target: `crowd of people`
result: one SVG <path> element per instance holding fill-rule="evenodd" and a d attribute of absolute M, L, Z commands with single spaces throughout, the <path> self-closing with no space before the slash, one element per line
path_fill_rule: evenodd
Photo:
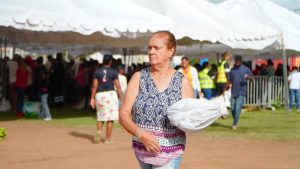
<path fill-rule="evenodd" d="M 2 84 L 7 84 L 7 89 L 5 95 L 10 101 L 12 111 L 19 117 L 25 116 L 22 108 L 24 104 L 24 100 L 29 101 L 36 101 L 41 103 L 41 109 L 43 113 L 40 114 L 43 119 L 47 120 L 51 120 L 51 116 L 48 104 L 51 106 L 60 106 L 64 104 L 70 104 L 76 107 L 84 110 L 90 108 L 91 89 L 95 70 L 103 65 L 98 63 L 98 61 L 81 59 L 80 62 L 76 62 L 72 59 L 67 62 L 63 58 L 61 53 L 58 53 L 55 59 L 49 54 L 45 62 L 43 57 L 39 57 L 35 60 L 30 56 L 22 57 L 16 53 L 10 61 L 7 56 L 2 60 L 5 62 L 7 75 L 7 82 Z M 174 67 L 186 76 L 193 89 L 195 98 L 203 97 L 209 100 L 213 98 L 224 94 L 225 91 L 230 88 L 229 82 L 230 76 L 230 71 L 234 66 L 231 52 L 226 52 L 222 54 L 222 59 L 214 63 L 210 63 L 206 60 L 200 64 L 191 65 L 188 57 L 182 57 L 180 66 Z M 112 63 L 111 67 L 118 72 L 123 94 L 124 96 L 127 83 L 134 73 L 141 70 L 146 67 L 149 67 L 149 64 L 130 65 L 125 72 L 125 67 L 122 63 L 121 59 L 116 60 L 112 58 Z M 252 72 L 253 75 L 264 76 L 283 76 L 283 68 L 282 64 L 278 64 L 277 69 L 275 69 L 272 60 L 268 59 L 266 62 L 267 64 L 256 65 Z M 294 98 L 297 104 L 299 101 L 298 94 L 294 92 L 290 92 L 291 106 Z M 227 118 L 224 114 L 223 118 Z M 231 90 L 235 90 L 233 87 Z"/>
<path fill-rule="evenodd" d="M 93 80 L 94 73 L 97 68 L 103 66 L 96 60 L 90 60 L 82 59 L 78 62 L 72 59 L 67 62 L 63 57 L 61 53 L 58 53 L 55 58 L 51 55 L 47 56 L 46 60 L 42 56 L 35 59 L 29 55 L 27 56 L 22 56 L 16 53 L 11 60 L 7 57 L 6 57 L 0 61 L 1 73 L 1 89 L 7 89 L 0 92 L 4 92 L 1 96 L 10 102 L 11 111 L 19 117 L 23 117 L 25 112 L 23 112 L 24 103 L 29 102 L 37 102 L 41 104 L 41 110 L 40 117 L 47 121 L 52 119 L 49 107 L 59 107 L 63 105 L 73 105 L 73 106 L 83 110 L 88 109 L 90 106 L 91 88 Z M 141 69 L 144 65 L 136 65 L 129 67 L 127 75 L 125 77 L 125 66 L 121 64 L 121 60 L 113 60 L 112 68 L 118 72 L 123 93 L 125 92 L 127 84 L 127 80 L 133 72 Z"/>

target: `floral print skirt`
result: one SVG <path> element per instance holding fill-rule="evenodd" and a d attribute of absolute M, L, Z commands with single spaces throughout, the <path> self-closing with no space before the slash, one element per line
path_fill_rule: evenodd
<path fill-rule="evenodd" d="M 115 91 L 106 91 L 104 92 L 98 92 L 95 96 L 97 119 L 97 121 L 114 121 L 118 120 L 119 112 L 118 113 L 119 107 L 119 106 L 117 94 Z"/>

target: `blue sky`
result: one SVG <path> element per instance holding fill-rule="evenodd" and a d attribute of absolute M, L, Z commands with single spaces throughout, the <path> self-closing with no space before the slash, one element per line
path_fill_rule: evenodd
<path fill-rule="evenodd" d="M 299 14 L 300 14 L 300 0 L 270 0 L 286 8 Z M 214 3 L 219 3 L 224 1 L 226 0 L 208 0 Z"/>

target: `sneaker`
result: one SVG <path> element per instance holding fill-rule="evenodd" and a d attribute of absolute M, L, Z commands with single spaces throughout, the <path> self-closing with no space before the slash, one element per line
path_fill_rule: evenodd
<path fill-rule="evenodd" d="M 233 125 L 232 128 L 232 130 L 237 130 L 237 126 L 235 125 Z"/>
<path fill-rule="evenodd" d="M 97 132 L 95 136 L 94 137 L 94 141 L 93 139 L 94 143 L 99 143 L 100 141 L 100 133 Z"/>
<path fill-rule="evenodd" d="M 43 120 L 45 121 L 51 121 L 53 119 L 48 117 Z"/>
<path fill-rule="evenodd" d="M 18 112 L 17 111 L 16 116 L 21 118 L 24 117 L 24 113 L 22 112 Z"/>
<path fill-rule="evenodd" d="M 223 115 L 222 114 L 221 119 L 227 119 L 227 115 Z"/>
<path fill-rule="evenodd" d="M 111 140 L 107 140 L 103 143 L 106 144 L 113 144 L 113 141 Z"/>
<path fill-rule="evenodd" d="M 97 132 L 95 136 L 94 137 L 94 143 L 99 143 L 100 141 L 103 142 L 105 141 L 105 139 L 102 135 L 101 132 Z"/>

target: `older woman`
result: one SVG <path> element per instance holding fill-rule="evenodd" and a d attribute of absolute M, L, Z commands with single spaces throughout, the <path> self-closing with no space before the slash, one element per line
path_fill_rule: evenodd
<path fill-rule="evenodd" d="M 167 31 L 160 31 L 153 34 L 149 41 L 148 48 L 150 67 L 135 73 L 129 83 L 127 89 L 120 111 L 120 121 L 126 130 L 133 135 L 132 143 L 135 154 L 142 169 L 147 169 L 158 168 L 162 169 L 171 168 L 179 168 L 181 158 L 185 148 L 185 142 L 186 138 L 185 133 L 176 127 L 171 125 L 166 113 L 167 108 L 176 102 L 183 98 L 193 98 L 193 90 L 188 81 L 183 74 L 177 71 L 171 67 L 171 60 L 176 50 L 176 40 L 173 34 Z"/>

